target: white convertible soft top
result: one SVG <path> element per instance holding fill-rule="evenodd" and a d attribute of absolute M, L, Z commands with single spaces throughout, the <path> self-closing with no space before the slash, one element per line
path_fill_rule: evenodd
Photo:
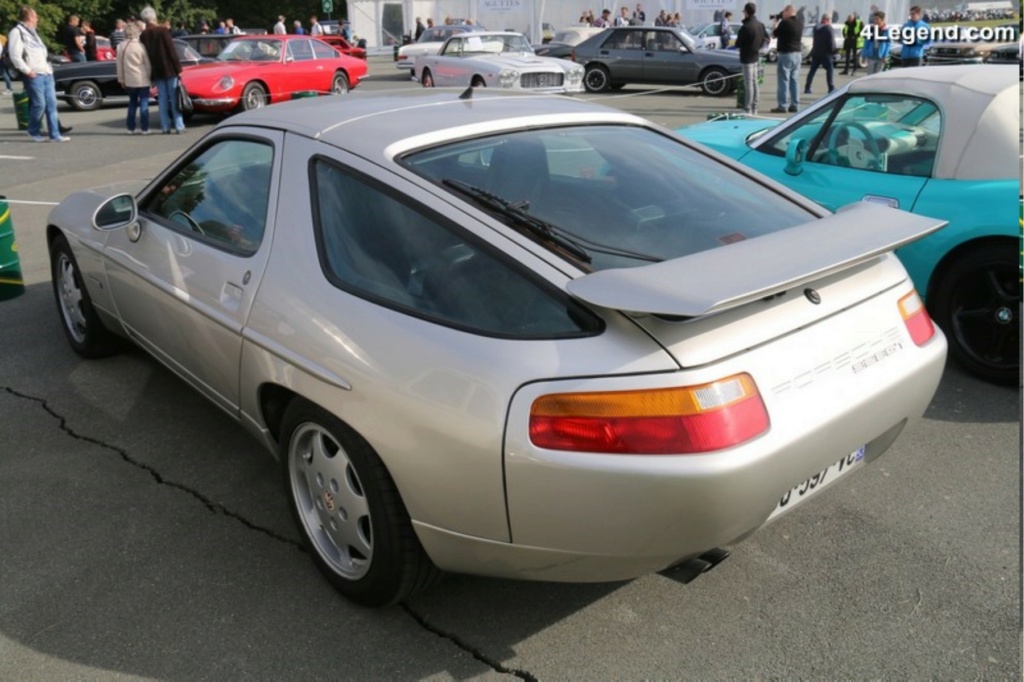
<path fill-rule="evenodd" d="M 1019 177 L 1021 171 L 1020 152 L 1020 119 L 1021 95 L 1018 66 L 1013 65 L 951 65 L 890 70 L 849 84 L 848 93 L 894 93 L 919 96 L 930 99 L 940 107 L 943 133 L 932 177 L 947 179 L 1002 179 Z"/>

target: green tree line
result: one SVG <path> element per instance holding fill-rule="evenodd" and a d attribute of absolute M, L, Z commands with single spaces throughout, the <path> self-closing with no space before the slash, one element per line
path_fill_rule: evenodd
<path fill-rule="evenodd" d="M 57 32 L 66 22 L 68 16 L 74 14 L 91 21 L 94 29 L 99 35 L 109 35 L 116 19 L 137 16 L 147 4 L 153 5 L 161 21 L 170 20 L 174 26 L 182 22 L 191 33 L 204 19 L 214 28 L 219 19 L 232 18 L 236 26 L 244 28 L 263 28 L 269 31 L 281 13 L 286 16 L 289 32 L 294 19 L 301 20 L 308 31 L 308 18 L 314 14 L 322 17 L 319 0 L 197 0 L 168 0 L 148 2 L 137 0 L 63 0 L 57 3 L 36 1 L 27 3 L 23 0 L 0 0 L 0 29 L 6 35 L 16 23 L 20 7 L 28 3 L 36 10 L 39 17 L 38 32 L 52 50 L 59 51 Z M 344 2 L 336 1 L 333 18 L 339 18 Z"/>

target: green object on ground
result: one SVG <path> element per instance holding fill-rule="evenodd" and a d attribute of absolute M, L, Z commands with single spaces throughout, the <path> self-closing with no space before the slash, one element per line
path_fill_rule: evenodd
<path fill-rule="evenodd" d="M 318 97 L 320 93 L 314 90 L 309 91 L 297 91 L 292 93 L 291 99 L 296 100 L 294 99 L 309 98 Z"/>
<path fill-rule="evenodd" d="M 29 98 L 28 93 L 24 91 L 11 93 L 13 98 L 18 130 L 28 130 L 29 116 Z"/>
<path fill-rule="evenodd" d="M 5 197 L 0 197 L 0 301 L 11 299 L 23 294 L 25 289 L 12 222 L 10 216 L 10 209 Z"/>

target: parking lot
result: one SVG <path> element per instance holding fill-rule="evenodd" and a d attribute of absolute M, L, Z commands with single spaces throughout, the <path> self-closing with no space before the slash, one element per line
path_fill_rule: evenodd
<path fill-rule="evenodd" d="M 951 364 L 923 421 L 903 434 L 884 458 L 733 548 L 731 558 L 688 585 L 672 571 L 622 583 L 585 585 L 518 582 L 453 575 L 405 604 L 374 611 L 354 606 L 335 593 L 303 551 L 288 511 L 279 466 L 233 422 L 155 361 L 138 349 L 103 361 L 83 361 L 71 351 L 61 331 L 52 292 L 43 230 L 50 206 L 75 190 L 100 185 L 140 186 L 200 138 L 217 120 L 197 116 L 184 136 L 126 136 L 123 106 L 85 113 L 61 107 L 62 123 L 74 126 L 69 144 L 35 144 L 16 128 L 11 99 L 0 98 L 0 194 L 9 197 L 27 291 L 0 306 L 0 679 L 587 679 L 803 678 L 822 679 L 1018 679 L 1021 672 L 1021 512 L 1020 389 L 983 384 Z M 735 98 L 711 99 L 683 87 L 656 91 L 633 86 L 609 95 L 582 95 L 677 128 L 735 108 Z M 364 90 L 419 87 L 394 69 L 388 57 L 373 57 Z M 769 66 L 760 109 L 774 107 L 774 68 Z M 818 74 L 813 99 L 825 93 L 824 74 Z"/>

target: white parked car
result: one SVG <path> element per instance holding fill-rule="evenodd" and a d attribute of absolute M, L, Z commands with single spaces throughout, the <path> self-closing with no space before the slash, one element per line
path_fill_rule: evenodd
<path fill-rule="evenodd" d="M 583 90 L 583 67 L 571 61 L 535 55 L 525 36 L 512 32 L 482 32 L 456 35 L 448 39 L 439 54 L 417 56 L 413 75 L 424 87 L 445 86 L 495 87 L 509 89 L 520 89 L 551 93 L 579 92 Z"/>
<path fill-rule="evenodd" d="M 396 67 L 401 70 L 407 70 L 412 73 L 417 56 L 438 53 L 448 38 L 454 35 L 474 31 L 485 31 L 483 27 L 473 24 L 455 24 L 427 28 L 416 42 L 400 47 L 395 55 Z"/>
<path fill-rule="evenodd" d="M 718 22 L 713 22 L 706 24 L 692 27 L 688 29 L 694 37 L 699 45 L 709 49 L 720 49 L 720 26 Z M 729 44 L 730 49 L 735 46 L 735 40 L 742 25 L 742 22 L 730 22 L 730 28 L 732 37 Z"/>

